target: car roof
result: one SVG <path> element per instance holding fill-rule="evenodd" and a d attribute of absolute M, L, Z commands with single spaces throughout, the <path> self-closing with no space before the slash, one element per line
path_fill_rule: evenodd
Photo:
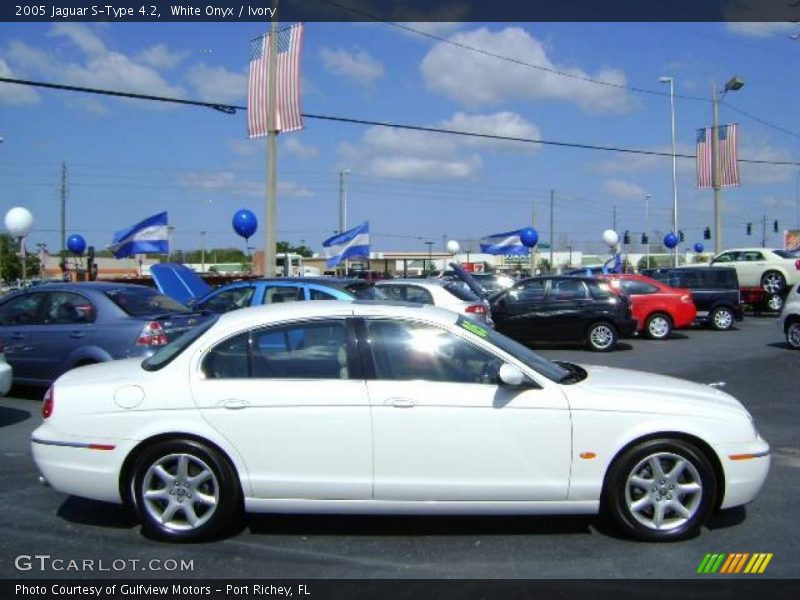
<path fill-rule="evenodd" d="M 378 285 L 398 285 L 407 284 L 441 286 L 451 284 L 455 281 L 451 279 L 446 280 L 438 279 L 408 278 L 397 278 L 399 279 L 386 280 L 382 280 L 375 282 Z"/>
<path fill-rule="evenodd" d="M 322 302 L 297 302 L 261 305 L 243 308 L 228 312 L 220 316 L 218 322 L 221 327 L 233 329 L 261 324 L 265 325 L 282 321 L 343 316 L 382 316 L 424 320 L 446 324 L 453 324 L 458 317 L 456 313 L 430 305 L 422 305 L 407 303 L 371 301 L 361 301 L 351 302 L 331 300 Z"/>
<path fill-rule="evenodd" d="M 780 248 L 751 247 L 746 247 L 742 248 L 731 248 L 723 250 L 716 254 L 721 254 L 727 252 L 732 252 L 753 251 L 767 251 L 767 252 L 775 250 L 780 250 Z"/>
<path fill-rule="evenodd" d="M 89 290 L 102 291 L 106 291 L 122 289 L 132 289 L 145 290 L 149 289 L 158 292 L 153 288 L 136 284 L 93 281 L 95 282 L 53 282 L 40 284 L 26 288 L 26 291 L 36 291 L 59 290 L 80 291 Z"/>

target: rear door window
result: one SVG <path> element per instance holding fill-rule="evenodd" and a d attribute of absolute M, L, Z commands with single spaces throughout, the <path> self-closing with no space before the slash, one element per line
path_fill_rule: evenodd
<path fill-rule="evenodd" d="M 265 291 L 263 303 L 266 304 L 291 302 L 298 301 L 304 301 L 305 299 L 304 289 L 300 286 L 272 286 L 266 288 Z"/>
<path fill-rule="evenodd" d="M 255 290 L 255 286 L 242 286 L 220 291 L 198 305 L 198 308 L 209 310 L 215 313 L 223 313 L 246 307 L 251 305 Z"/>
<path fill-rule="evenodd" d="M 75 293 L 67 292 L 51 292 L 49 296 L 44 312 L 43 321 L 47 324 L 85 324 L 94 322 L 96 314 L 95 308 L 89 300 L 83 296 Z"/>

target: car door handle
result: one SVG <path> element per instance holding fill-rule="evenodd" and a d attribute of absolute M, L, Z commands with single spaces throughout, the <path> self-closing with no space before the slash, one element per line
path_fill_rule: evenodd
<path fill-rule="evenodd" d="M 247 401 L 242 399 L 229 398 L 224 400 L 220 403 L 223 408 L 233 410 L 238 410 L 246 408 L 251 404 Z"/>
<path fill-rule="evenodd" d="M 85 337 L 86 334 L 82 332 L 75 331 L 70 334 L 71 338 L 75 339 L 79 339 Z"/>
<path fill-rule="evenodd" d="M 416 401 L 410 398 L 390 398 L 385 402 L 396 408 L 411 408 L 417 405 Z"/>

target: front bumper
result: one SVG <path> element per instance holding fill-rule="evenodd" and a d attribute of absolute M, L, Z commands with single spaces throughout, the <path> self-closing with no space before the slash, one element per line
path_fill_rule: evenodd
<path fill-rule="evenodd" d="M 725 476 L 725 493 L 720 508 L 729 508 L 746 504 L 752 501 L 763 487 L 769 471 L 771 460 L 769 444 L 764 440 L 760 438 L 754 442 L 750 442 L 743 444 L 730 444 L 716 448 L 721 460 Z"/>

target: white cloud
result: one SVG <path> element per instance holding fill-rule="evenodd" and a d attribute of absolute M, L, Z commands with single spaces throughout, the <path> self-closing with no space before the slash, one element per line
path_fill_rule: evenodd
<path fill-rule="evenodd" d="M 662 155 L 620 153 L 592 164 L 592 169 L 598 172 L 607 174 L 618 173 L 632 174 L 653 171 L 671 172 L 672 167 L 671 144 L 643 149 L 650 151 L 664 153 Z M 678 175 L 694 174 L 696 168 L 694 159 L 678 158 L 676 162 Z M 691 155 L 695 153 L 695 147 L 685 144 L 677 144 L 675 153 Z"/>
<path fill-rule="evenodd" d="M 22 85 L 6 83 L 0 83 L 0 104 L 13 105 L 22 105 L 35 103 L 39 101 L 39 96 L 32 88 Z M 15 75 L 7 63 L 0 57 L 0 76 L 12 79 Z"/>
<path fill-rule="evenodd" d="M 753 164 L 740 162 L 740 175 L 742 184 L 764 185 L 785 182 L 791 180 L 797 171 L 797 166 L 785 165 Z M 781 161 L 792 161 L 796 158 L 789 151 L 771 146 L 767 143 L 756 140 L 743 140 L 739 149 L 739 157 L 754 160 Z"/>
<path fill-rule="evenodd" d="M 47 35 L 54 37 L 66 37 L 87 55 L 92 56 L 100 55 L 106 53 L 106 45 L 88 26 L 82 23 L 66 22 L 54 24 Z"/>
<path fill-rule="evenodd" d="M 339 148 L 341 167 L 356 169 L 360 172 L 381 177 L 435 179 L 462 179 L 471 177 L 481 169 L 483 162 L 480 155 L 474 153 L 464 154 L 465 149 L 484 148 L 518 152 L 529 152 L 537 147 L 520 143 L 449 135 L 422 131 L 398 129 L 376 126 L 366 130 L 358 144 L 341 144 Z M 515 113 L 505 112 L 484 115 L 459 112 L 437 125 L 442 128 L 515 137 L 537 139 L 541 136 L 538 127 Z"/>
<path fill-rule="evenodd" d="M 773 36 L 782 36 L 789 37 L 796 34 L 800 34 L 800 28 L 797 24 L 786 21 L 779 21 L 775 22 L 727 22 L 727 29 L 730 33 L 753 38 L 765 38 Z"/>
<path fill-rule="evenodd" d="M 247 90 L 247 74 L 243 72 L 232 72 L 223 67 L 208 66 L 204 63 L 198 63 L 188 71 L 186 78 L 202 100 L 215 102 L 234 102 L 246 96 Z"/>
<path fill-rule="evenodd" d="M 602 187 L 603 191 L 617 198 L 625 200 L 639 200 L 644 198 L 647 193 L 644 188 L 634 183 L 618 180 L 608 180 L 604 182 Z"/>
<path fill-rule="evenodd" d="M 541 134 L 539 128 L 516 113 L 506 111 L 485 115 L 469 115 L 458 111 L 451 119 L 440 123 L 443 128 L 474 133 L 485 134 L 524 139 L 541 139 Z M 459 141 L 465 145 L 494 147 L 510 151 L 534 151 L 541 148 L 537 145 L 518 142 L 465 137 Z"/>
<path fill-rule="evenodd" d="M 282 148 L 291 154 L 303 159 L 313 158 L 319 155 L 319 150 L 316 146 L 303 144 L 296 136 L 290 136 L 285 138 L 282 144 Z"/>
<path fill-rule="evenodd" d="M 384 67 L 379 61 L 373 58 L 365 51 L 351 53 L 343 49 L 332 50 L 328 48 L 321 48 L 320 55 L 327 70 L 335 74 L 345 77 L 363 85 L 371 84 L 384 75 Z"/>
<path fill-rule="evenodd" d="M 180 88 L 170 85 L 153 69 L 135 62 L 123 54 L 111 51 L 104 54 L 94 56 L 85 64 L 74 63 L 62 66 L 61 71 L 63 79 L 71 83 L 86 86 L 161 96 L 180 97 L 184 95 Z"/>
<path fill-rule="evenodd" d="M 191 172 L 181 174 L 178 178 L 178 182 L 188 189 L 207 194 L 255 197 L 263 197 L 266 189 L 266 182 L 239 178 L 231 171 L 218 171 L 216 172 Z M 278 183 L 277 188 L 280 197 L 309 198 L 315 194 L 301 184 L 283 181 Z"/>
<path fill-rule="evenodd" d="M 156 69 L 170 69 L 175 67 L 187 57 L 189 52 L 172 51 L 166 44 L 162 43 L 150 47 L 139 53 L 138 60 Z"/>
<path fill-rule="evenodd" d="M 519 27 L 509 27 L 501 31 L 493 32 L 485 28 L 455 34 L 449 39 L 454 42 L 549 69 L 568 73 L 573 77 L 568 77 L 476 53 L 465 56 L 466 49 L 441 42 L 435 45 L 423 59 L 421 69 L 428 90 L 441 94 L 467 107 L 477 107 L 512 101 L 547 99 L 573 102 L 588 112 L 623 112 L 631 110 L 635 106 L 634 101 L 626 91 L 615 87 L 590 83 L 579 78 L 589 77 L 616 85 L 625 85 L 627 81 L 623 71 L 607 68 L 591 74 L 577 68 L 553 63 L 541 42 Z"/>

